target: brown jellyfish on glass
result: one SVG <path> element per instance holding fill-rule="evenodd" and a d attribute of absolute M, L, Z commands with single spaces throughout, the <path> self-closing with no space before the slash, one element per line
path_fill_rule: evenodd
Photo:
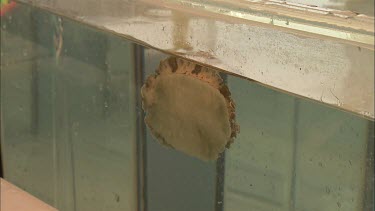
<path fill-rule="evenodd" d="M 218 158 L 220 153 L 230 146 L 239 131 L 239 127 L 235 120 L 235 104 L 231 98 L 231 94 L 228 88 L 223 81 L 217 71 L 186 60 L 174 57 L 169 57 L 161 62 L 154 75 L 150 75 L 146 80 L 141 90 L 142 98 L 142 107 L 146 114 L 145 118 L 145 122 L 154 137 L 163 145 L 204 160 L 214 160 Z"/>

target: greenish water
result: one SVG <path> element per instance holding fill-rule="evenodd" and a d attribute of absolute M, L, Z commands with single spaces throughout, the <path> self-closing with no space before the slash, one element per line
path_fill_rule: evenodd
<path fill-rule="evenodd" d="M 2 121 L 1 146 L 5 178 L 46 202 L 64 211 L 134 210 L 165 211 L 220 211 L 276 211 L 353 211 L 372 210 L 374 202 L 373 189 L 374 168 L 373 164 L 374 122 L 313 102 L 275 91 L 250 81 L 223 74 L 237 106 L 237 117 L 241 131 L 235 142 L 217 162 L 205 162 L 164 147 L 154 141 L 144 124 L 139 91 L 145 77 L 154 72 L 160 60 L 169 56 L 160 52 L 140 46 L 111 34 L 102 32 L 69 20 L 58 17 L 33 8 L 20 5 L 11 15 L 2 18 L 1 27 L 1 103 Z"/>

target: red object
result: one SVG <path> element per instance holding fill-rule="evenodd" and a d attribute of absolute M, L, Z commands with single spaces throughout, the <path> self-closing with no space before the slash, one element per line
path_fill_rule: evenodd
<path fill-rule="evenodd" d="M 9 12 L 14 8 L 15 8 L 16 4 L 17 3 L 13 1 L 9 3 L 1 6 L 0 11 L 0 16 L 4 16 L 5 14 Z"/>

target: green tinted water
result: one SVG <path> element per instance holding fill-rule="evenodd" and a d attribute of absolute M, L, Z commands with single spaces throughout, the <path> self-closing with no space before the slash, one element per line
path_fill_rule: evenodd
<path fill-rule="evenodd" d="M 139 90 L 145 77 L 155 70 L 160 60 L 169 56 L 158 51 L 146 48 L 106 32 L 99 31 L 72 21 L 52 15 L 37 9 L 19 5 L 17 9 L 2 19 L 1 26 L 1 146 L 5 178 L 60 210 L 95 211 L 103 210 L 198 211 L 218 210 L 233 211 L 251 210 L 268 211 L 316 211 L 347 211 L 373 210 L 373 162 L 374 122 L 317 103 L 278 92 L 241 78 L 223 74 L 237 106 L 237 117 L 241 131 L 235 142 L 217 162 L 205 162 L 164 147 L 153 140 L 143 121 Z"/>

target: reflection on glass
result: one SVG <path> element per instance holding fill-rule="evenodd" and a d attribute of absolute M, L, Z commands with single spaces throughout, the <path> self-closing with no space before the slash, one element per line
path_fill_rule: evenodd
<path fill-rule="evenodd" d="M 134 210 L 136 206 L 135 143 L 134 89 L 132 43 L 98 32 L 73 22 L 30 8 L 19 5 L 10 16 L 6 16 L 1 23 L 1 62 L 2 144 L 5 178 L 60 210 Z"/>
<path fill-rule="evenodd" d="M 340 210 L 365 210 L 364 207 L 374 203 L 372 199 L 367 199 L 368 187 L 372 187 L 371 183 L 367 183 L 366 177 L 372 178 L 373 165 L 369 164 L 374 149 L 370 147 L 373 142 L 373 136 L 371 132 L 373 128 L 373 122 L 327 107 L 270 90 L 255 83 L 229 76 L 228 81 L 234 98 L 237 102 L 238 120 L 242 130 L 234 145 L 227 153 L 225 179 L 225 203 L 226 210 L 245 210 L 250 207 L 255 210 L 319 210 L 323 211 Z"/>
<path fill-rule="evenodd" d="M 374 16 L 374 0 L 312 0 L 314 1 L 308 0 L 287 0 L 287 2 L 303 4 L 308 5 L 312 5 L 324 8 L 328 8 L 340 10 L 347 10 L 352 11 L 371 16 Z"/>

